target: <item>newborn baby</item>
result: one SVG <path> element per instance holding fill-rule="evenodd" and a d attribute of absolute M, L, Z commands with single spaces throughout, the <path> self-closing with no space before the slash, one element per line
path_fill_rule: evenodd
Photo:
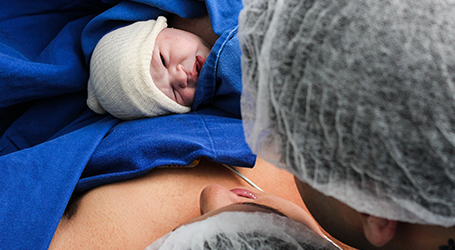
<path fill-rule="evenodd" d="M 198 36 L 192 33 L 178 29 L 167 28 L 167 19 L 161 15 L 157 20 L 140 21 L 110 32 L 103 37 L 96 46 L 90 62 L 90 77 L 88 83 L 88 95 L 87 104 L 92 111 L 101 114 L 109 113 L 119 119 L 128 120 L 156 116 L 174 113 L 185 113 L 190 111 L 194 98 L 198 76 L 210 52 L 209 46 Z"/>

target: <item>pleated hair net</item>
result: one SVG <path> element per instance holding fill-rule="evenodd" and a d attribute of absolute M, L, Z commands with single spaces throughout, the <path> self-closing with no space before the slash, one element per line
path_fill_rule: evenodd
<path fill-rule="evenodd" d="M 284 249 L 307 250 L 339 250 L 339 248 L 331 242 L 323 238 L 303 224 L 294 221 L 287 217 L 271 213 L 253 212 L 223 212 L 207 219 L 178 227 L 177 229 L 154 242 L 145 249 L 148 250 L 179 250 L 183 249 L 190 250 L 237 250 L 241 249 L 250 250 L 271 250 Z"/>
<path fill-rule="evenodd" d="M 413 223 L 439 225 L 447 227 L 455 226 L 455 1 L 443 0 L 247 0 L 240 16 L 239 39 L 242 50 L 242 72 L 243 76 L 242 113 L 247 141 L 254 153 L 278 166 L 290 171 L 302 181 L 328 196 L 334 197 L 360 212 L 395 220 Z"/>

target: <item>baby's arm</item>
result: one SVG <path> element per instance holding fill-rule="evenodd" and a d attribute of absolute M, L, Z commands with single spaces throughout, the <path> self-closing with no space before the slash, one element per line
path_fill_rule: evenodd
<path fill-rule="evenodd" d="M 212 29 L 210 20 L 208 14 L 194 19 L 183 18 L 177 15 L 172 15 L 167 17 L 168 21 L 169 27 L 173 27 L 187 31 L 195 34 L 200 36 L 211 48 L 219 37 L 214 33 Z"/>

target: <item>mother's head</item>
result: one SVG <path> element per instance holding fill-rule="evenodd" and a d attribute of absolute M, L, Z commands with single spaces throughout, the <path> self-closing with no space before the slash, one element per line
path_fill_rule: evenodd
<path fill-rule="evenodd" d="M 305 202 L 317 220 L 334 236 L 365 249 L 388 245 L 388 250 L 403 244 L 399 236 L 405 228 L 413 231 L 416 227 L 436 229 L 442 239 L 448 235 L 454 235 L 455 217 L 455 20 L 455 5 L 449 1 L 426 0 L 406 1 L 346 0 L 274 1 L 246 1 L 240 20 L 239 38 L 242 48 L 243 85 L 242 112 L 247 142 L 255 153 L 294 174 Z M 416 244 L 437 244 L 426 237 L 413 237 L 414 232 L 409 234 Z"/>
<path fill-rule="evenodd" d="M 293 203 L 273 195 L 246 187 L 229 190 L 219 185 L 209 185 L 202 191 L 200 199 L 201 216 L 194 219 L 175 229 L 150 245 L 147 249 L 152 250 L 185 249 L 214 249 L 218 250 L 229 249 L 297 249 L 307 250 L 318 249 L 339 249 L 325 238 L 310 215 L 300 207 Z"/>

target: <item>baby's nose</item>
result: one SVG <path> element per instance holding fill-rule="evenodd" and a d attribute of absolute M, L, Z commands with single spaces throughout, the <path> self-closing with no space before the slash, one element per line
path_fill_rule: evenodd
<path fill-rule="evenodd" d="M 178 65 L 176 70 L 175 79 L 175 83 L 176 83 L 178 87 L 182 88 L 186 88 L 188 85 L 188 75 L 185 70 L 183 66 L 182 65 Z"/>

